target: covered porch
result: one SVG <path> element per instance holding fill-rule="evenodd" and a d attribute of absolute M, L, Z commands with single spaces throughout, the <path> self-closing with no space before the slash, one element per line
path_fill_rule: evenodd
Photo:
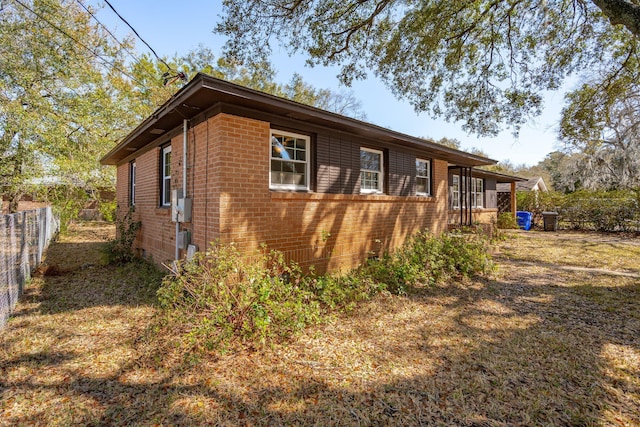
<path fill-rule="evenodd" d="M 448 220 L 450 226 L 469 226 L 477 224 L 487 224 L 497 219 L 498 212 L 512 212 L 515 218 L 517 207 L 515 186 L 517 182 L 526 181 L 524 178 L 467 166 L 455 165 L 449 165 L 448 171 L 449 177 L 449 187 Z M 511 195 L 509 201 L 501 201 L 501 205 L 499 205 L 497 189 L 497 184 L 509 184 L 511 188 Z"/>

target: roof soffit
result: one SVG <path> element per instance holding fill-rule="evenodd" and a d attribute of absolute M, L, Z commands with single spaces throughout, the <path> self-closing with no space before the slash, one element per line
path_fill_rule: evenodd
<path fill-rule="evenodd" d="M 466 166 L 476 166 L 494 164 L 494 160 L 478 156 L 428 141 L 340 115 L 247 88 L 202 74 L 198 74 L 184 87 L 146 119 L 105 156 L 100 160 L 104 164 L 116 164 L 136 151 L 181 125 L 184 119 L 190 119 L 218 103 L 234 105 L 328 128 L 387 143 L 395 144 L 422 151 L 427 150 L 437 158 Z"/>

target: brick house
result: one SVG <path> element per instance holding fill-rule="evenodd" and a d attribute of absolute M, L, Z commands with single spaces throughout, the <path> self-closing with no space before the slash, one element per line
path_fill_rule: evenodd
<path fill-rule="evenodd" d="M 243 250 L 249 252 L 264 244 L 307 267 L 313 264 L 318 271 L 354 267 L 372 254 L 396 247 L 418 230 L 428 229 L 436 233 L 445 231 L 450 221 L 450 192 L 455 168 L 468 174 L 477 166 L 493 164 L 492 160 L 233 84 L 200 73 L 152 115 L 145 120 L 101 160 L 104 165 L 117 165 L 117 201 L 121 211 L 132 205 L 142 226 L 135 245 L 140 252 L 158 262 L 184 257 L 188 243 L 204 250 L 211 241 L 234 242 Z M 473 210 L 495 215 L 494 197 L 486 197 L 495 186 L 495 177 L 485 177 L 482 192 L 483 207 Z M 465 200 L 468 184 L 458 187 L 459 200 Z"/>

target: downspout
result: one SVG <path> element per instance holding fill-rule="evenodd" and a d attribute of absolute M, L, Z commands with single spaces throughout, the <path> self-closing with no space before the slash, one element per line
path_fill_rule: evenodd
<path fill-rule="evenodd" d="M 188 120 L 184 118 L 183 123 L 183 160 L 182 158 L 183 168 L 182 183 L 183 185 L 182 198 L 187 198 L 187 150 L 188 128 Z M 175 261 L 179 260 L 180 256 L 180 249 L 178 243 L 180 230 L 179 213 L 176 222 L 175 250 Z"/>
<path fill-rule="evenodd" d="M 183 123 L 183 198 L 187 198 L 187 157 L 188 129 L 188 120 L 184 118 Z"/>

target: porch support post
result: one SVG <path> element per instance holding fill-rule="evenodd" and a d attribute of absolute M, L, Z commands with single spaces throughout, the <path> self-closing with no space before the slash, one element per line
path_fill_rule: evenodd
<path fill-rule="evenodd" d="M 473 224 L 472 213 L 472 190 L 473 192 L 472 185 L 472 169 L 470 166 L 467 170 L 468 177 L 467 180 L 467 185 L 468 217 L 468 221 L 467 225 L 470 226 Z"/>
<path fill-rule="evenodd" d="M 460 214 L 460 226 L 464 226 L 464 202 L 463 204 L 464 198 L 464 194 L 463 185 L 465 177 L 464 172 L 464 170 L 461 166 L 460 168 L 459 189 L 459 193 L 458 198 Z"/>
<path fill-rule="evenodd" d="M 517 206 L 516 189 L 516 184 L 515 182 L 511 182 L 511 188 L 510 197 L 512 214 L 515 219 L 516 217 Z"/>

